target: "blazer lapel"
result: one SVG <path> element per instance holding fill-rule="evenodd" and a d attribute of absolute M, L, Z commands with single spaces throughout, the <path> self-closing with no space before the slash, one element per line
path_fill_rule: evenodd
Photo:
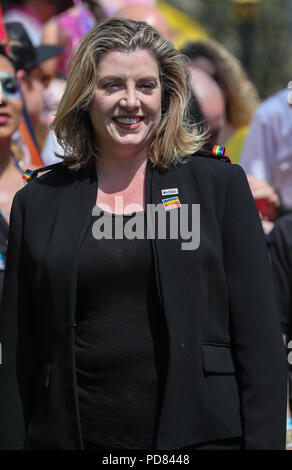
<path fill-rule="evenodd" d="M 148 165 L 146 176 L 146 204 L 160 205 L 161 210 L 165 210 L 161 200 L 172 196 L 162 196 L 162 190 L 177 189 L 179 202 L 181 207 L 167 210 L 166 239 L 161 239 L 157 236 L 152 241 L 156 272 L 157 284 L 162 303 L 164 307 L 168 324 L 172 323 L 174 316 L 181 315 L 185 309 L 185 320 L 181 322 L 181 327 L 194 309 L 194 304 L 198 302 L 203 291 L 201 271 L 200 228 L 200 215 L 199 194 L 194 180 L 188 169 L 186 164 L 180 164 L 167 170 L 163 170 Z M 188 231 L 193 232 L 191 236 L 198 241 L 199 245 L 195 244 L 195 248 L 191 249 L 190 239 L 183 248 L 184 240 L 181 233 L 186 231 L 181 225 L 181 214 L 183 204 L 184 216 L 184 225 L 188 221 Z M 170 234 L 170 216 L 174 210 L 177 214 L 179 224 L 177 237 Z M 188 302 L 181 301 L 187 298 L 191 300 Z"/>
<path fill-rule="evenodd" d="M 52 237 L 48 246 L 48 251 L 45 258 L 48 265 L 45 271 L 48 275 L 49 279 L 46 280 L 49 295 L 51 295 L 50 304 L 55 312 L 54 319 L 57 325 L 62 328 L 62 320 L 66 319 L 67 324 L 75 326 L 75 310 L 77 279 L 77 274 L 78 256 L 80 245 L 88 227 L 94 204 L 95 206 L 97 191 L 97 180 L 95 168 L 81 169 L 72 179 L 72 183 L 64 189 L 61 196 L 57 213 L 54 223 L 54 230 L 51 230 Z M 53 289 L 49 288 L 53 285 Z"/>

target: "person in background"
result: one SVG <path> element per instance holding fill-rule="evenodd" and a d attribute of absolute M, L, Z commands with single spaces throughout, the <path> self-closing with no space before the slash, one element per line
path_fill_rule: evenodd
<path fill-rule="evenodd" d="M 15 22 L 5 23 L 8 39 L 8 44 L 10 48 L 10 54 L 15 63 L 17 73 L 17 77 L 20 84 L 22 94 L 25 105 L 25 111 L 28 115 L 29 121 L 31 125 L 31 134 L 38 136 L 37 132 L 43 109 L 44 88 L 48 85 L 49 80 L 42 70 L 43 63 L 52 57 L 56 56 L 62 52 L 62 48 L 58 46 L 40 46 L 34 47 L 27 33 L 22 24 Z M 30 136 L 25 130 L 21 123 L 19 130 L 20 139 L 15 136 L 16 150 L 18 147 L 18 158 L 22 161 L 28 162 L 34 161 L 40 165 L 41 161 L 37 162 L 37 157 L 34 156 L 35 150 L 34 142 L 30 140 Z"/>
<path fill-rule="evenodd" d="M 215 450 L 283 449 L 285 445 L 286 395 L 286 358 L 273 295 L 271 271 L 261 225 L 244 172 L 238 165 L 232 165 L 220 149 L 219 155 L 202 149 L 205 139 L 194 122 L 188 120 L 189 90 L 184 56 L 147 23 L 112 17 L 94 26 L 82 40 L 72 66 L 53 126 L 64 153 L 62 162 L 44 170 L 45 175 L 34 178 L 42 169 L 30 173 L 30 182 L 14 198 L 0 321 L 0 340 L 6 357 L 0 368 L 0 441 L 3 448 L 62 450 L 95 449 L 154 449 Z"/>
<path fill-rule="evenodd" d="M 292 260 L 292 215 L 291 213 L 279 218 L 276 222 L 273 229 L 269 235 L 268 242 L 269 249 L 272 266 L 274 283 L 282 331 L 287 350 L 288 364 L 288 392 L 287 415 L 287 433 L 286 442 L 288 450 L 292 450 L 292 417 L 291 413 L 292 405 L 292 356 L 291 352 L 292 346 Z"/>
<path fill-rule="evenodd" d="M 282 204 L 279 195 L 275 189 L 271 185 L 265 181 L 255 177 L 251 175 L 247 175 L 247 177 L 250 187 L 252 193 L 261 219 L 263 228 L 268 240 L 268 236 L 274 226 L 275 221 L 282 215 L 285 213 L 286 209 Z"/>
<path fill-rule="evenodd" d="M 115 12 L 114 16 L 122 18 L 131 19 L 135 21 L 144 21 L 149 24 L 158 31 L 166 40 L 171 40 L 172 36 L 172 33 L 166 19 L 164 17 L 155 7 L 155 6 L 144 4 L 133 3 L 122 7 Z"/>
<path fill-rule="evenodd" d="M 238 163 L 240 159 L 240 154 L 254 110 L 259 103 L 259 99 L 257 91 L 255 87 L 248 79 L 240 63 L 224 46 L 213 40 L 206 40 L 187 43 L 180 51 L 189 58 L 191 65 L 200 68 L 209 74 L 218 84 L 221 88 L 223 92 L 225 100 L 225 110 L 226 120 L 225 125 L 219 137 L 219 142 L 226 147 L 227 154 L 231 155 L 233 163 Z"/>
<path fill-rule="evenodd" d="M 256 110 L 241 154 L 241 164 L 247 174 L 253 177 L 266 182 L 277 192 L 282 205 L 282 213 L 288 212 L 292 210 L 292 107 L 288 101 L 290 91 L 288 88 L 278 92 L 264 101 Z"/>
<path fill-rule="evenodd" d="M 80 39 L 94 26 L 94 24 L 102 19 L 106 16 L 98 1 L 99 0 L 86 0 L 88 1 L 74 0 L 74 6 L 63 12 L 53 17 L 44 25 L 42 33 L 42 44 L 57 45 L 63 47 L 63 53 L 56 58 L 49 60 L 44 66 L 45 73 L 63 78 L 67 77 L 69 65 L 69 60 Z"/>
<path fill-rule="evenodd" d="M 214 145 L 220 145 L 221 143 L 219 137 L 222 130 L 225 124 L 225 105 L 223 93 L 218 84 L 209 75 L 199 68 L 189 67 L 189 81 L 192 93 L 194 94 L 197 99 L 200 109 L 205 119 L 205 125 L 209 128 L 210 134 L 208 138 L 208 150 L 212 149 Z"/>
<path fill-rule="evenodd" d="M 145 6 L 156 7 L 158 0 L 112 0 L 109 2 L 106 0 L 100 0 L 100 3 L 106 12 L 107 16 L 107 17 L 111 17 L 116 16 L 116 12 L 121 8 L 130 6 L 132 4 L 139 4 Z"/>
<path fill-rule="evenodd" d="M 17 22 L 21 23 L 28 33 L 30 39 L 34 46 L 40 45 L 43 26 L 52 16 L 72 6 L 72 0 L 17 0 L 12 3 L 13 4 L 4 11 L 4 22 Z"/>
<path fill-rule="evenodd" d="M 50 132 L 50 126 L 52 122 L 57 111 L 58 105 L 61 99 L 65 89 L 66 85 L 66 81 L 60 78 L 55 77 L 51 79 L 46 87 L 45 87 L 43 95 L 43 104 L 40 118 L 39 123 L 36 129 L 36 133 L 38 137 L 38 141 L 40 142 L 41 152 L 42 157 L 45 144 L 48 136 Z M 46 162 L 42 159 L 43 163 L 46 164 Z"/>
<path fill-rule="evenodd" d="M 259 102 L 259 98 L 255 87 L 247 78 L 243 70 L 239 61 L 234 57 L 221 45 L 212 40 L 200 41 L 187 44 L 182 51 L 190 60 L 193 66 L 199 67 L 210 75 L 218 84 L 221 88 L 225 99 L 225 125 L 218 137 L 218 144 L 226 146 L 226 153 L 229 154 L 234 163 L 240 162 L 246 171 L 248 176 L 248 181 L 258 209 L 264 231 L 267 235 L 272 230 L 275 221 L 279 214 L 283 213 L 283 206 L 277 193 L 269 182 L 249 172 L 242 159 L 241 154 L 248 131 L 248 126 L 251 121 L 254 112 Z M 256 153 L 251 148 L 248 152 L 248 158 L 252 161 Z"/>
<path fill-rule="evenodd" d="M 21 94 L 20 85 L 17 79 L 15 66 L 5 51 L 0 45 L 0 299 L 2 295 L 2 291 L 8 238 L 8 227 L 12 203 L 15 193 L 26 184 L 22 178 L 24 172 L 21 167 L 12 150 L 12 137 L 17 129 L 22 118 L 23 105 Z"/>
<path fill-rule="evenodd" d="M 12 57 L 16 65 L 17 71 L 17 76 L 20 83 L 26 107 L 32 123 L 34 127 L 38 124 L 42 107 L 43 90 L 48 83 L 51 77 L 47 77 L 44 73 L 42 64 L 51 58 L 57 56 L 63 51 L 62 47 L 53 45 L 41 45 L 36 47 L 32 44 L 26 31 L 22 24 L 15 22 L 5 23 L 5 25 L 9 41 L 9 45 Z"/>

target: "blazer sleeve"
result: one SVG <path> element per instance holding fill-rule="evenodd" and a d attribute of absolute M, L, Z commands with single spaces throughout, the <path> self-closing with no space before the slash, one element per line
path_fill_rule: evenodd
<path fill-rule="evenodd" d="M 19 373 L 26 374 L 29 379 L 34 374 L 36 357 L 33 329 L 34 325 L 30 317 L 30 298 L 31 292 L 23 258 L 24 249 L 23 242 L 23 212 L 18 192 L 14 198 L 11 212 L 6 266 L 0 316 L 1 361 L 0 368 L 0 449 L 23 449 L 25 437 L 25 429 L 22 399 L 18 384 Z M 18 351 L 21 341 L 27 345 L 21 348 L 21 357 L 18 357 Z"/>
<path fill-rule="evenodd" d="M 287 367 L 287 363 L 273 288 L 272 273 L 263 231 L 244 171 L 237 165 L 233 165 L 229 181 L 222 227 L 224 264 L 229 295 L 230 313 L 230 324 L 233 352 L 236 366 L 241 405 L 241 410 L 245 449 L 285 449 Z"/>

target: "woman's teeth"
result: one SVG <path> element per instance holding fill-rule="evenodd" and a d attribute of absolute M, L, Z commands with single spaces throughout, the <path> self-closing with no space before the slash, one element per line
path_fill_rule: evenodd
<path fill-rule="evenodd" d="M 134 124 L 140 121 L 141 119 L 140 117 L 136 118 L 128 118 L 120 117 L 116 117 L 115 120 L 120 123 L 123 124 L 127 124 L 129 125 Z"/>

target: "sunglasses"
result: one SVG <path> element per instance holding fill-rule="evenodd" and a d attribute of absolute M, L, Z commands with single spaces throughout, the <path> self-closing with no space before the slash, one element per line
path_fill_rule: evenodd
<path fill-rule="evenodd" d="M 16 77 L 14 74 L 7 72 L 0 72 L 0 83 L 1 91 L 5 96 L 8 99 L 17 99 L 15 98 L 21 99 L 21 96 L 20 87 Z"/>

